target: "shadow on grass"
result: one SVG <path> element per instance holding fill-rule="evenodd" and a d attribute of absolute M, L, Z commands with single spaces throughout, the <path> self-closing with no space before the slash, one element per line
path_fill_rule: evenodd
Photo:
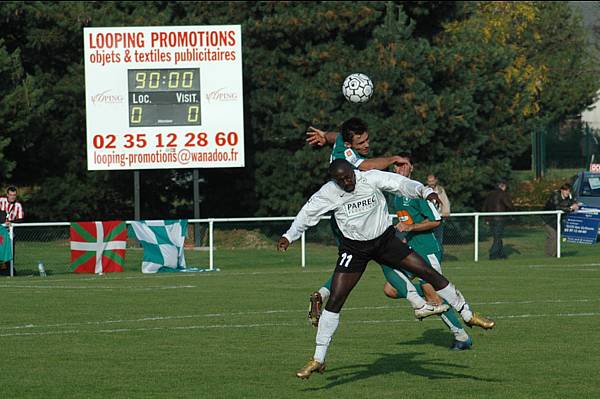
<path fill-rule="evenodd" d="M 375 362 L 366 364 L 357 364 L 344 367 L 332 368 L 327 369 L 325 373 L 328 383 L 321 387 L 308 388 L 303 391 L 316 391 L 333 388 L 340 385 L 352 383 L 373 377 L 399 373 L 404 373 L 427 378 L 431 380 L 446 379 L 461 379 L 488 382 L 503 382 L 499 379 L 484 378 L 465 373 L 470 367 L 436 359 L 426 358 L 431 355 L 422 352 L 404 352 L 395 354 L 379 353 L 380 357 Z M 426 330 L 421 338 L 411 341 L 402 342 L 398 345 L 432 345 L 448 348 L 453 338 L 450 334 L 437 330 Z"/>
<path fill-rule="evenodd" d="M 421 337 L 410 341 L 399 342 L 398 345 L 406 346 L 425 345 L 432 345 L 448 349 L 453 341 L 453 334 L 446 330 L 434 329 L 427 329 L 429 330 L 424 330 Z"/>

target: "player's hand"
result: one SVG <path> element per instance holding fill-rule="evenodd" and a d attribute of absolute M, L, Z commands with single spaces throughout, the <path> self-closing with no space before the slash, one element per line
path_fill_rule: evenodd
<path fill-rule="evenodd" d="M 407 232 L 412 231 L 413 227 L 413 225 L 406 224 L 401 222 L 398 222 L 395 226 L 396 229 L 401 232 Z"/>
<path fill-rule="evenodd" d="M 306 135 L 308 136 L 306 140 L 309 145 L 316 146 L 314 145 L 320 146 L 324 146 L 327 142 L 326 137 L 326 133 L 323 131 L 318 129 L 311 126 L 307 129 Z"/>
<path fill-rule="evenodd" d="M 288 248 L 290 244 L 290 243 L 287 238 L 286 238 L 282 236 L 278 241 L 277 244 L 277 250 L 280 251 L 286 251 Z"/>
<path fill-rule="evenodd" d="M 437 193 L 433 192 L 434 193 L 429 194 L 426 199 L 431 202 L 439 209 L 442 207 L 442 203 Z"/>
<path fill-rule="evenodd" d="M 409 159 L 406 158 L 401 156 L 393 156 L 392 159 L 394 165 L 397 166 L 402 166 L 406 164 L 410 165 L 410 163 Z"/>

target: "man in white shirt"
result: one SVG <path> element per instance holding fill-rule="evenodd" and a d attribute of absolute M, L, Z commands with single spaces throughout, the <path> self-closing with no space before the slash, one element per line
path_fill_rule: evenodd
<path fill-rule="evenodd" d="M 339 159 L 332 162 L 329 168 L 329 173 L 333 180 L 322 186 L 308 201 L 299 212 L 288 231 L 280 238 L 277 244 L 278 250 L 286 251 L 291 242 L 301 237 L 302 233 L 319 222 L 320 217 L 329 211 L 333 211 L 342 235 L 330 296 L 319 321 L 316 339 L 316 347 L 314 358 L 295 374 L 300 378 L 308 378 L 314 371 L 323 372 L 325 368 L 325 358 L 329 344 L 339 324 L 339 314 L 348 296 L 361 277 L 369 261 L 372 260 L 398 270 L 403 269 L 430 283 L 439 295 L 444 298 L 460 315 L 468 325 L 474 319 L 483 317 L 473 313 L 460 292 L 443 276 L 434 269 L 428 266 L 422 258 L 396 237 L 394 228 L 390 220 L 385 198 L 382 191 L 386 191 L 410 198 L 421 198 L 439 203 L 438 195 L 420 183 L 396 174 L 373 170 L 366 172 L 355 171 L 349 162 Z"/>
<path fill-rule="evenodd" d="M 438 180 L 436 176 L 430 173 L 427 177 L 427 185 L 433 189 L 438 195 L 441 201 L 441 205 L 438 210 L 442 216 L 442 222 L 433 232 L 439 244 L 442 249 L 442 257 L 443 255 L 443 243 L 444 223 L 446 223 L 449 217 L 451 212 L 450 207 L 450 202 L 448 198 L 445 190 L 442 186 L 438 185 Z"/>

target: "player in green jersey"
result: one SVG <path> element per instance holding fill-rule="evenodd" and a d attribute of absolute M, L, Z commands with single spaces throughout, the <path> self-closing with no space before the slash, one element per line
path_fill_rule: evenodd
<path fill-rule="evenodd" d="M 415 200 L 400 196 L 395 196 L 389 210 L 398 216 L 399 221 L 396 228 L 404 237 L 411 248 L 416 252 L 432 267 L 441 273 L 441 248 L 432 231 L 441 223 L 441 217 L 436 208 L 427 201 Z M 442 320 L 454 335 L 454 340 L 450 348 L 454 350 L 462 350 L 469 349 L 472 345 L 472 340 L 466 332 L 455 310 L 451 308 L 440 316 Z M 393 285 L 388 282 L 384 285 L 384 291 L 387 296 L 395 299 L 400 298 L 405 298 L 410 287 L 404 287 L 401 283 L 405 280 L 401 280 Z M 443 302 L 430 285 L 421 283 L 416 286 L 421 295 L 425 295 L 429 300 L 438 303 Z M 410 161 L 405 164 L 394 166 L 394 172 L 409 178 L 413 170 L 412 161 L 410 155 L 403 155 Z M 384 271 L 389 282 L 388 274 L 401 273 L 385 266 Z M 485 328 L 493 328 L 492 320 L 479 326 Z"/>

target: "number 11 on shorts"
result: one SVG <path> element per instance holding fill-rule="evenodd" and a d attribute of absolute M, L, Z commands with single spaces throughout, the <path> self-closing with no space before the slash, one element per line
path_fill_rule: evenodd
<path fill-rule="evenodd" d="M 352 259 L 353 255 L 348 255 L 348 254 L 344 252 L 341 256 L 341 260 L 339 264 L 341 266 L 348 267 Z M 345 261 L 345 265 L 344 263 Z"/>

